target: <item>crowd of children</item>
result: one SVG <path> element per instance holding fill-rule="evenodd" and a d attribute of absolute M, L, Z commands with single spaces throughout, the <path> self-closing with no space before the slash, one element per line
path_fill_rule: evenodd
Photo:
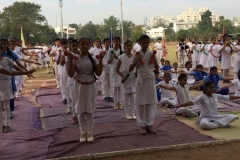
<path fill-rule="evenodd" d="M 218 115 L 217 110 L 217 104 L 218 100 L 231 100 L 240 98 L 239 90 L 240 84 L 240 60 L 239 56 L 240 50 L 239 44 L 240 40 L 240 34 L 238 37 L 238 43 L 234 46 L 229 43 L 228 35 L 224 35 L 224 44 L 221 46 L 216 43 L 216 39 L 212 38 L 212 44 L 207 44 L 208 40 L 206 37 L 203 44 L 196 41 L 191 43 L 189 39 L 186 45 L 183 40 L 178 44 L 177 55 L 180 62 L 174 62 L 172 68 L 169 60 L 163 59 L 161 39 L 158 39 L 158 43 L 154 46 L 157 50 L 149 50 L 150 39 L 148 35 L 143 35 L 139 37 L 135 46 L 128 39 L 121 47 L 121 37 L 113 37 L 113 46 L 110 45 L 111 40 L 107 38 L 103 40 L 104 48 L 102 48 L 102 42 L 100 38 L 97 38 L 93 41 L 87 38 L 83 38 L 76 40 L 72 38 L 66 39 L 56 39 L 52 48 L 48 49 L 43 42 L 43 48 L 38 47 L 38 42 L 35 47 L 23 48 L 17 46 L 18 40 L 10 40 L 0 39 L 0 73 L 3 78 L 0 78 L 1 84 L 1 90 L 6 83 L 9 87 L 6 92 L 0 92 L 0 102 L 4 112 L 4 132 L 10 132 L 9 120 L 11 105 L 14 93 L 19 94 L 23 81 L 21 76 L 15 77 L 16 85 L 13 85 L 14 78 L 8 75 L 31 75 L 35 70 L 27 70 L 23 63 L 18 62 L 34 63 L 38 65 L 49 65 L 49 55 L 53 60 L 53 64 L 57 87 L 61 89 L 62 102 L 68 105 L 67 113 L 72 115 L 71 125 L 75 125 L 79 124 L 80 132 L 80 142 L 94 142 L 93 133 L 94 113 L 96 109 L 96 101 L 97 95 L 102 95 L 105 102 L 114 102 L 113 109 L 124 109 L 125 113 L 124 117 L 128 120 L 132 120 L 136 119 L 140 134 L 145 135 L 148 133 L 156 134 L 157 130 L 153 126 L 155 118 L 156 108 L 157 103 L 165 107 L 177 107 L 175 113 L 184 117 L 200 116 L 199 125 L 206 129 L 211 129 L 219 127 L 223 127 L 234 121 L 237 117 L 233 115 Z M 231 61 L 231 53 L 236 53 L 234 64 L 234 79 L 230 85 L 219 87 L 219 81 L 230 82 L 229 72 Z M 192 100 L 190 95 L 189 90 L 203 90 L 204 94 Z M 222 55 L 221 69 L 222 67 L 223 76 L 218 75 L 217 67 L 218 63 L 218 58 Z M 237 89 L 235 96 L 228 96 L 230 87 L 234 85 Z M 185 59 L 186 55 L 191 56 L 192 62 Z M 177 68 L 182 65 L 186 65 L 184 69 Z M 176 92 L 176 96 L 172 96 L 172 91 Z M 30 50 L 37 50 L 33 55 Z M 17 71 L 9 71 L 12 67 Z M 2 114 L 0 108 L 0 121 Z"/>

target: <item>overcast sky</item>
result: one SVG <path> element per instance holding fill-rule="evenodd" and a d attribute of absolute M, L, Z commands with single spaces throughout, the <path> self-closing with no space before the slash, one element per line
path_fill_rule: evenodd
<path fill-rule="evenodd" d="M 202 7 L 208 7 L 210 11 L 218 14 L 218 16 L 224 15 L 227 19 L 228 18 L 232 20 L 234 16 L 240 17 L 240 0 L 123 0 L 123 12 L 124 20 L 130 20 L 137 24 L 143 24 L 144 17 L 149 17 L 156 16 L 161 14 L 168 15 L 172 15 L 174 18 L 188 7 L 192 7 L 196 11 Z M 63 20 L 64 24 L 75 23 L 85 25 L 89 20 L 96 24 L 102 23 L 104 18 L 107 18 L 111 15 L 120 18 L 120 0 L 63 0 Z M 41 14 L 45 16 L 51 26 L 56 27 L 56 14 L 57 18 L 58 26 L 60 23 L 60 17 L 59 0 L 26 0 L 24 1 L 33 2 L 42 5 L 42 10 Z M 16 0 L 1 0 L 0 4 L 0 12 L 3 8 L 12 4 Z"/>

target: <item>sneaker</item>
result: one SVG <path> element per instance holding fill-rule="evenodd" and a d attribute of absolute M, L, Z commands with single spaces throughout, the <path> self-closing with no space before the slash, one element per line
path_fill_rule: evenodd
<path fill-rule="evenodd" d="M 68 104 L 66 99 L 62 101 L 64 105 L 65 104 Z"/>
<path fill-rule="evenodd" d="M 109 102 L 109 97 L 105 97 L 104 100 L 105 102 Z"/>
<path fill-rule="evenodd" d="M 60 87 L 58 84 L 56 88 L 59 89 Z"/>
<path fill-rule="evenodd" d="M 93 136 L 91 132 L 88 132 L 87 135 L 87 142 L 93 142 L 94 140 Z"/>
<path fill-rule="evenodd" d="M 78 120 L 77 117 L 72 117 L 71 125 L 77 125 L 78 124 Z"/>
<path fill-rule="evenodd" d="M 139 134 L 142 135 L 146 135 L 147 133 L 146 128 L 144 127 L 140 127 L 139 130 Z"/>
<path fill-rule="evenodd" d="M 114 102 L 114 101 L 113 97 L 109 97 L 109 102 Z"/>
<path fill-rule="evenodd" d="M 135 120 L 136 119 L 137 119 L 135 114 L 130 115 L 133 117 L 131 118 Z"/>
<path fill-rule="evenodd" d="M 114 109 L 117 110 L 118 108 L 118 104 L 114 104 Z"/>
<path fill-rule="evenodd" d="M 131 120 L 132 118 L 133 117 L 129 114 L 127 114 L 126 117 L 127 120 Z"/>
<path fill-rule="evenodd" d="M 10 113 L 10 119 L 13 119 L 14 117 L 11 111 Z"/>
<path fill-rule="evenodd" d="M 152 126 L 147 126 L 146 128 L 148 132 L 152 134 L 156 134 L 157 132 L 157 130 L 153 127 L 155 126 L 150 125 Z"/>
<path fill-rule="evenodd" d="M 8 126 L 4 126 L 4 133 L 8 133 L 11 132 L 11 128 Z"/>
<path fill-rule="evenodd" d="M 80 139 L 80 141 L 81 143 L 86 142 L 86 132 L 81 132 Z"/>
<path fill-rule="evenodd" d="M 71 114 L 72 113 L 72 109 L 69 107 L 68 106 L 67 113 L 67 114 Z"/>
<path fill-rule="evenodd" d="M 123 105 L 119 103 L 118 105 L 119 109 L 123 109 L 125 107 Z"/>

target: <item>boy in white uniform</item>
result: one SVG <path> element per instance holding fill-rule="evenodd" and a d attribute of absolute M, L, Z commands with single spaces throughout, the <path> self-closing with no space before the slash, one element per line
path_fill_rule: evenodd
<path fill-rule="evenodd" d="M 158 62 L 159 65 L 160 63 L 160 62 L 163 56 L 162 47 L 162 38 L 158 38 L 158 42 L 154 45 L 153 50 L 156 48 L 157 50 L 157 55 L 156 55 Z"/>
<path fill-rule="evenodd" d="M 50 63 L 48 52 L 47 53 L 48 49 L 48 48 L 44 42 L 42 44 L 43 51 L 42 49 L 42 63 L 43 61 L 42 65 L 45 69 L 46 63 L 48 66 L 47 67 L 49 68 L 49 61 Z"/>

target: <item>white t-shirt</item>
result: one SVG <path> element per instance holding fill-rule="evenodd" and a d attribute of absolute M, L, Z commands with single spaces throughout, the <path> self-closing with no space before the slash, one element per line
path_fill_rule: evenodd
<path fill-rule="evenodd" d="M 185 49 L 182 50 L 180 46 L 177 50 L 178 54 L 179 55 L 184 56 L 186 53 Z"/>
<path fill-rule="evenodd" d="M 164 98 L 171 98 L 172 96 L 172 92 L 169 90 L 163 88 L 159 89 L 161 90 L 161 96 L 162 100 Z M 164 82 L 166 81 L 162 81 L 157 84 L 158 86 L 158 84 L 161 85 L 169 87 L 174 87 L 175 86 L 173 82 L 169 81 L 169 83 Z"/>
<path fill-rule="evenodd" d="M 161 50 L 162 48 L 162 43 L 157 42 L 154 46 L 157 50 Z"/>

